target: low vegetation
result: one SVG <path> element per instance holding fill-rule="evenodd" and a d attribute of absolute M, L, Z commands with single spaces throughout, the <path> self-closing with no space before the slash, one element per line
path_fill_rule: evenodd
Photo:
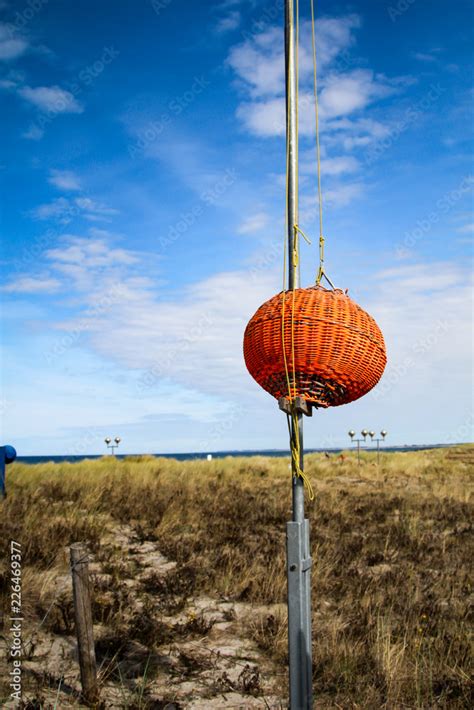
<path fill-rule="evenodd" d="M 24 633 L 27 638 L 47 615 L 41 630 L 53 636 L 74 637 L 70 591 L 59 592 L 57 577 L 67 578 L 66 547 L 75 540 L 87 541 L 99 570 L 94 586 L 94 622 L 103 630 L 97 642 L 104 707 L 189 707 L 181 698 L 152 695 L 150 689 L 166 664 L 163 649 L 175 643 L 203 639 L 211 632 L 213 621 L 203 614 L 185 614 L 191 599 L 212 599 L 222 612 L 222 628 L 235 617 L 235 606 L 252 610 L 240 618 L 240 632 L 257 649 L 261 659 L 234 680 L 225 673 L 212 675 L 212 665 L 181 647 L 173 671 L 188 680 L 188 697 L 192 698 L 192 683 L 210 677 L 222 703 L 208 706 L 226 708 L 225 692 L 238 692 L 249 698 L 248 707 L 268 707 L 268 686 L 286 707 L 285 521 L 290 517 L 290 483 L 287 459 L 259 457 L 186 462 L 142 456 L 119 461 L 112 457 L 78 463 L 14 464 L 8 468 L 8 497 L 2 505 L 0 586 L 2 610 L 8 616 L 9 593 L 8 546 L 11 538 L 22 543 Z M 471 708 L 469 677 L 469 603 L 472 599 L 472 487 L 474 447 L 466 447 L 381 455 L 379 467 L 373 454 L 363 454 L 361 467 L 351 454 L 342 459 L 315 454 L 307 456 L 306 467 L 317 497 L 309 506 L 313 559 L 313 647 L 315 708 Z M 134 531 L 135 544 L 150 545 L 175 565 L 164 574 L 139 575 L 145 553 L 133 556 L 114 534 L 122 525 Z M 62 678 L 25 670 L 25 707 L 56 707 L 49 699 Z M 125 642 L 141 646 L 130 681 L 124 681 L 123 650 Z M 8 680 L 0 680 L 0 703 L 9 696 Z M 0 659 L 0 674 L 7 679 L 8 664 Z M 2 644 L 9 642 L 6 621 Z M 67 704 L 80 703 L 70 692 Z M 127 577 L 135 579 L 135 586 L 123 584 Z M 139 611 L 130 611 L 139 599 Z M 115 683 L 121 693 L 111 694 Z"/>

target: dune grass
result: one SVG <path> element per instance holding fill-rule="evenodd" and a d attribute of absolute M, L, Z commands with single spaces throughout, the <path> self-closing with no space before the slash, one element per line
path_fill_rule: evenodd
<path fill-rule="evenodd" d="M 317 491 L 314 503 L 309 505 L 313 560 L 313 626 L 314 690 L 318 708 L 469 708 L 469 598 L 473 596 L 469 566 L 472 559 L 472 447 L 461 448 L 381 455 L 381 466 L 376 466 L 375 454 L 363 453 L 360 468 L 350 453 L 344 461 L 315 454 L 306 457 L 306 469 Z M 173 594 L 181 587 L 185 596 L 202 594 L 260 605 L 285 603 L 285 522 L 290 518 L 290 482 L 287 459 L 257 457 L 185 462 L 142 456 L 119 461 L 111 457 L 77 463 L 14 464 L 8 468 L 8 499 L 1 504 L 1 560 L 6 560 L 8 541 L 14 539 L 22 542 L 24 559 L 24 598 L 26 623 L 35 625 L 48 602 L 47 575 L 64 566 L 64 547 L 72 542 L 85 539 L 98 555 L 111 521 L 131 523 L 143 540 L 156 540 L 162 553 L 177 563 Z M 279 611 L 254 613 L 245 631 L 281 669 L 287 664 L 285 607 Z M 119 602 L 113 609 L 96 609 L 96 621 L 117 624 L 123 611 Z M 3 612 L 7 609 L 9 577 L 5 563 L 0 568 L 0 587 Z M 68 632 L 66 616 L 57 610 L 55 631 Z M 153 628 L 144 641 L 152 648 L 157 628 Z M 42 576 L 43 588 L 34 582 Z"/>

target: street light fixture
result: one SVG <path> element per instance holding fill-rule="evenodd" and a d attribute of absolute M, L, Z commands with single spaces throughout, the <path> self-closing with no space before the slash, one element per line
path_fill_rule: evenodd
<path fill-rule="evenodd" d="M 115 443 L 112 443 L 112 439 L 110 437 L 106 437 L 104 440 L 106 444 L 108 449 L 111 449 L 111 455 L 114 455 L 114 452 L 116 448 L 117 448 L 121 441 L 120 437 L 116 436 L 113 441 Z"/>
<path fill-rule="evenodd" d="M 358 438 L 354 439 L 356 434 L 354 430 L 351 430 L 347 433 L 350 437 L 352 442 L 357 443 L 357 456 L 359 466 L 360 464 L 360 447 L 365 444 L 360 442 L 366 442 L 368 436 L 370 436 L 371 440 L 377 442 L 377 465 L 379 462 L 380 446 L 380 442 L 384 440 L 387 434 L 387 430 L 382 430 L 380 433 L 380 438 L 374 438 L 376 433 L 372 430 L 362 429 L 361 434 L 362 438 Z"/>
<path fill-rule="evenodd" d="M 377 443 L 377 465 L 379 465 L 380 453 L 380 442 L 385 440 L 386 434 L 387 436 L 387 431 L 383 429 L 380 433 L 380 438 L 375 438 L 375 440 Z M 375 433 L 375 432 L 371 431 L 370 433 L 369 431 L 372 440 L 374 440 Z"/>
<path fill-rule="evenodd" d="M 351 430 L 347 433 L 350 437 L 352 442 L 356 442 L 357 444 L 357 458 L 359 466 L 360 464 L 360 446 L 362 441 L 364 441 L 364 443 L 368 432 L 364 429 L 361 433 L 363 437 L 363 439 L 358 438 L 354 439 L 354 437 L 356 434 L 354 430 Z"/>

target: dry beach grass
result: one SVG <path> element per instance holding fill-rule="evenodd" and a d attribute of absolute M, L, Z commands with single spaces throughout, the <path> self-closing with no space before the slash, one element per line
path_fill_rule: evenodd
<path fill-rule="evenodd" d="M 91 550 L 94 587 L 94 619 L 104 707 L 171 708 L 286 707 L 285 525 L 290 509 L 288 459 L 259 457 L 183 462 L 144 456 L 119 461 L 111 457 L 72 464 L 11 465 L 8 470 L 9 496 L 2 504 L 0 577 L 3 614 L 9 610 L 8 540 L 17 539 L 23 546 L 24 678 L 24 707 L 78 707 L 78 679 L 66 547 L 76 540 L 87 540 Z M 373 454 L 365 453 L 360 468 L 351 454 L 344 462 L 317 454 L 307 456 L 307 470 L 315 487 L 316 501 L 308 506 L 312 529 L 313 573 L 313 645 L 315 708 L 471 708 L 470 687 L 469 605 L 472 600 L 472 492 L 474 447 L 383 454 L 378 468 Z M 1 657 L 0 702 L 6 702 L 9 694 L 6 659 Z M 8 643 L 8 628 L 4 622 L 2 646 Z"/>

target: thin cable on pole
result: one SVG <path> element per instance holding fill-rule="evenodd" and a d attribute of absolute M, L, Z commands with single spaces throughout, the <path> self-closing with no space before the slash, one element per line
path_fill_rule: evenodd
<path fill-rule="evenodd" d="M 301 261 L 299 257 L 299 234 L 301 231 L 298 226 L 299 220 L 299 49 L 300 43 L 299 0 L 295 0 L 295 63 L 295 72 L 296 84 L 295 88 L 296 118 L 295 132 L 296 156 L 295 160 L 296 164 L 295 203 L 295 224 L 293 225 L 294 231 L 295 253 L 295 267 L 298 273 L 298 284 L 301 284 Z"/>
<path fill-rule="evenodd" d="M 294 130 L 295 140 L 295 161 L 296 165 L 295 186 L 295 224 L 293 225 L 294 233 L 295 248 L 298 253 L 298 238 L 297 225 L 299 218 L 299 0 L 296 0 L 296 5 L 295 10 L 296 14 L 295 29 L 295 110 L 296 118 Z"/>
<path fill-rule="evenodd" d="M 282 337 L 282 346 L 285 372 L 288 388 L 288 395 L 291 402 L 292 396 L 285 342 L 285 317 L 286 295 L 286 265 L 288 256 L 288 265 L 289 273 L 291 270 L 290 260 L 293 260 L 293 249 L 289 249 L 287 245 L 289 226 L 289 211 L 288 207 L 289 199 L 290 154 L 289 142 L 289 119 L 291 107 L 291 84 L 287 75 L 287 82 L 286 129 L 286 165 L 285 172 L 286 176 L 285 189 L 285 223 L 284 246 L 283 273 L 282 306 L 282 321 L 281 325 Z M 290 54 L 292 51 L 292 22 L 290 18 L 290 31 L 289 41 Z M 289 68 L 286 68 L 287 73 Z M 290 9 L 292 13 L 292 7 Z"/>
<path fill-rule="evenodd" d="M 294 222 L 292 225 L 294 259 L 293 268 L 298 270 L 298 284 L 299 286 L 299 234 L 298 230 L 299 210 L 299 102 L 299 0 L 296 0 L 295 41 L 294 55 L 295 67 L 295 123 L 294 127 L 295 151 L 295 201 Z M 295 290 L 297 283 L 297 279 L 293 278 L 293 285 L 291 321 L 291 337 L 293 380 L 293 398 L 295 398 L 297 393 L 296 372 L 295 343 L 295 335 L 294 331 L 295 321 Z M 299 455 L 299 437 L 296 435 L 298 450 Z"/>
<path fill-rule="evenodd" d="M 288 13 L 288 47 L 289 49 L 288 66 L 286 66 L 287 78 L 287 89 L 286 96 L 287 100 L 286 111 L 286 167 L 285 196 L 285 225 L 284 248 L 283 280 L 282 301 L 282 322 L 281 326 L 282 334 L 282 344 L 285 372 L 288 388 L 288 396 L 291 403 L 293 398 L 285 340 L 285 319 L 286 297 L 286 268 L 287 246 L 288 235 L 290 231 L 289 221 L 290 221 L 289 207 L 290 179 L 290 130 L 292 99 L 292 84 L 290 76 L 290 59 L 293 55 L 294 49 L 294 36 L 293 32 L 294 20 L 294 11 L 292 2 L 289 2 Z M 288 267 L 291 284 L 294 290 L 294 278 L 291 280 L 291 273 L 295 265 L 295 251 L 294 228 L 292 224 L 292 230 L 293 238 L 288 246 Z M 294 358 L 293 361 L 293 381 L 295 377 L 294 368 Z M 294 336 L 293 331 L 291 334 L 291 342 L 293 342 Z M 296 190 L 295 200 L 297 194 Z"/>
<path fill-rule="evenodd" d="M 287 92 L 286 155 L 286 174 L 285 231 L 283 269 L 282 312 L 282 320 L 281 327 L 283 356 L 286 380 L 288 387 L 288 396 L 290 403 L 294 402 L 297 393 L 295 331 L 295 292 L 300 279 L 295 278 L 295 272 L 299 267 L 300 263 L 299 254 L 299 233 L 303 236 L 307 242 L 311 242 L 298 225 L 299 185 L 298 155 L 299 147 L 299 0 L 296 0 L 296 5 L 290 2 L 289 23 L 289 56 L 294 57 L 295 77 L 295 86 L 289 79 Z M 295 411 L 288 418 L 292 466 L 293 473 L 302 479 L 307 490 L 310 500 L 314 500 L 314 493 L 310 481 L 301 466 L 300 431 L 298 416 Z M 290 340 L 291 356 L 291 374 L 286 351 L 285 334 L 286 286 L 286 262 L 288 256 L 289 271 L 293 270 L 293 278 L 291 278 L 291 336 Z M 292 119 L 291 109 L 294 97 L 295 119 L 292 125 L 294 140 L 295 169 L 294 182 L 294 216 L 289 213 L 290 170 L 290 123 Z M 287 240 L 290 233 L 290 220 L 292 216 L 291 233 L 292 237 L 287 254 Z"/>
<path fill-rule="evenodd" d="M 313 86 L 315 110 L 315 123 L 316 143 L 317 165 L 317 179 L 318 197 L 319 219 L 319 267 L 316 279 L 316 284 L 319 285 L 325 273 L 324 268 L 324 242 L 325 242 L 323 230 L 323 202 L 322 197 L 321 174 L 320 140 L 319 129 L 319 109 L 318 98 L 317 75 L 317 59 L 316 48 L 315 25 L 314 0 L 310 0 L 311 12 L 312 45 L 313 65 Z"/>

